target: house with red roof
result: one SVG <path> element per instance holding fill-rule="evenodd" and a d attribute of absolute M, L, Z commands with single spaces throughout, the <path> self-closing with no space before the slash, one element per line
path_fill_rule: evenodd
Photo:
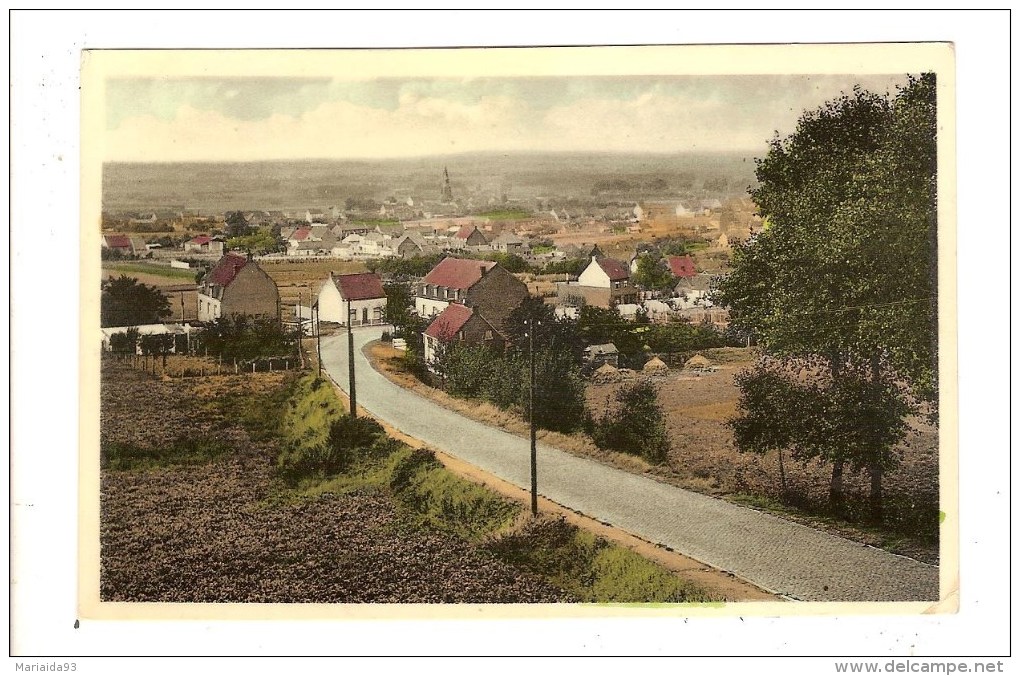
<path fill-rule="evenodd" d="M 330 272 L 328 279 L 322 284 L 316 300 L 320 321 L 331 322 L 346 326 L 349 315 L 352 326 L 380 324 L 384 323 L 387 298 L 379 275 L 372 273 L 364 273 L 337 275 Z"/>
<path fill-rule="evenodd" d="M 688 255 L 683 256 L 667 256 L 666 261 L 671 273 L 678 279 L 685 279 L 694 277 L 697 273 L 693 259 Z"/>
<path fill-rule="evenodd" d="M 198 321 L 214 321 L 222 317 L 230 317 L 238 315 L 279 319 L 280 294 L 275 283 L 251 258 L 236 254 L 226 254 L 204 277 L 198 288 Z"/>
<path fill-rule="evenodd" d="M 507 317 L 528 295 L 527 286 L 504 268 L 491 261 L 447 257 L 438 263 L 418 284 L 415 301 L 416 312 L 424 318 L 437 316 L 453 303 L 473 308 L 495 327 L 501 330 Z"/>
<path fill-rule="evenodd" d="M 222 256 L 224 252 L 224 243 L 222 239 L 209 236 L 210 235 L 201 235 L 193 238 L 185 243 L 183 249 L 187 252 L 213 254 Z"/>
<path fill-rule="evenodd" d="M 103 248 L 121 253 L 125 255 L 131 255 L 134 251 L 133 245 L 129 235 L 109 234 L 102 237 L 102 244 Z"/>
<path fill-rule="evenodd" d="M 473 308 L 458 304 L 451 304 L 435 317 L 423 333 L 424 343 L 424 355 L 426 363 L 431 364 L 435 362 L 442 348 L 453 344 L 480 345 L 501 349 L 506 346 L 506 340 L 496 327 Z"/>
<path fill-rule="evenodd" d="M 451 243 L 452 247 L 462 249 L 470 247 L 488 247 L 489 243 L 484 234 L 473 224 L 470 224 L 461 226 L 451 238 Z"/>
<path fill-rule="evenodd" d="M 585 304 L 608 309 L 618 305 L 636 303 L 638 299 L 638 291 L 630 282 L 630 270 L 627 264 L 619 260 L 601 256 L 592 256 L 589 263 L 581 273 L 576 282 L 563 282 L 556 285 L 560 305 L 578 305 Z"/>

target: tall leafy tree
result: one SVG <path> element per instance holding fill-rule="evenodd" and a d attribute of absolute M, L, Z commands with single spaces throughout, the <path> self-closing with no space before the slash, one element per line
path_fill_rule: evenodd
<path fill-rule="evenodd" d="M 673 287 L 676 281 L 661 256 L 656 253 L 648 253 L 637 257 L 637 270 L 632 279 L 633 283 L 646 290 L 665 291 Z"/>
<path fill-rule="evenodd" d="M 101 290 L 101 325 L 105 327 L 120 326 L 132 326 L 158 323 L 171 315 L 169 300 L 158 288 L 140 283 L 138 279 L 123 275 L 103 282 Z"/>
<path fill-rule="evenodd" d="M 234 211 L 227 214 L 225 218 L 225 228 L 228 238 L 232 238 L 245 237 L 251 235 L 253 229 L 249 224 L 242 211 Z"/>
<path fill-rule="evenodd" d="M 735 328 L 755 334 L 768 353 L 784 359 L 823 359 L 832 383 L 825 391 L 829 401 L 823 413 L 831 423 L 838 416 L 884 430 L 843 444 L 835 434 L 823 435 L 815 456 L 832 461 L 831 499 L 835 507 L 841 502 L 844 464 L 871 469 L 874 518 L 881 518 L 881 476 L 894 461 L 889 449 L 903 436 L 902 426 L 878 410 L 907 412 L 904 396 L 889 383 L 907 381 L 916 396 L 933 401 L 937 390 L 935 204 L 935 76 L 926 75 L 911 81 L 893 100 L 857 89 L 803 116 L 792 136 L 772 140 L 767 155 L 757 163 L 758 187 L 750 191 L 769 227 L 733 255 L 734 272 L 719 283 L 718 300 L 729 306 Z M 867 373 L 868 387 L 862 385 L 862 373 Z"/>

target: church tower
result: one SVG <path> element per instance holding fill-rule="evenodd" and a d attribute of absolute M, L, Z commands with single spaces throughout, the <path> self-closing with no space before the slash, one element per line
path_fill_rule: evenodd
<path fill-rule="evenodd" d="M 444 182 L 442 192 L 442 202 L 452 202 L 453 198 L 449 174 L 447 168 L 444 166 Z"/>

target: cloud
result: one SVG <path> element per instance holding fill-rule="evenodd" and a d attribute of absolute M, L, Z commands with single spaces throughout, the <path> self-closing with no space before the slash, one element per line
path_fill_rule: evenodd
<path fill-rule="evenodd" d="M 123 104 L 105 138 L 105 159 L 117 161 L 149 161 L 386 158 L 477 151 L 580 151 L 669 152 L 730 150 L 761 151 L 776 130 L 789 134 L 802 112 L 852 86 L 854 77 L 744 77 L 722 78 L 675 78 L 634 80 L 625 78 L 438 80 L 348 82 L 219 80 L 134 87 L 135 100 L 122 93 L 108 105 Z M 864 83 L 879 90 L 894 79 L 887 77 Z"/>

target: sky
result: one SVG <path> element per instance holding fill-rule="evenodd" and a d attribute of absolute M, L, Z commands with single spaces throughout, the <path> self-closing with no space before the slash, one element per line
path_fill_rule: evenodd
<path fill-rule="evenodd" d="M 578 151 L 654 153 L 732 151 L 763 151 L 775 132 L 791 134 L 801 114 L 858 85 L 873 92 L 892 92 L 906 81 L 906 75 L 826 75 L 578 77 L 406 78 L 351 79 L 276 77 L 140 77 L 108 79 L 105 83 L 105 129 L 102 155 L 106 161 L 237 161 L 294 159 L 344 159 L 430 156 L 469 152 Z"/>

